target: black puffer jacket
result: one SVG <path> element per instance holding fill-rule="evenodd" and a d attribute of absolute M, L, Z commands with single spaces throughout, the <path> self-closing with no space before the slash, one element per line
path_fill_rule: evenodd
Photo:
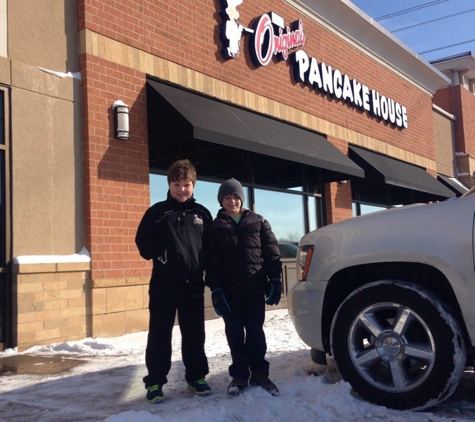
<path fill-rule="evenodd" d="M 156 203 L 147 210 L 140 223 L 137 231 L 135 240 L 141 256 L 148 260 L 153 259 L 152 281 L 156 279 L 160 282 L 180 281 L 187 282 L 200 282 L 203 286 L 203 274 L 206 264 L 206 254 L 203 247 L 203 236 L 212 219 L 210 212 L 203 206 L 195 202 L 193 197 L 181 204 L 171 197 L 169 191 L 166 201 Z"/>
<path fill-rule="evenodd" d="M 273 278 L 280 278 L 282 266 L 276 238 L 268 221 L 261 216 L 248 209 L 243 209 L 241 218 L 238 224 L 221 209 L 216 218 L 211 224 L 208 233 L 209 258 L 206 273 L 206 285 L 212 290 L 221 287 L 228 294 L 236 294 L 248 292 L 256 292 L 267 293 L 269 286 L 269 280 Z"/>

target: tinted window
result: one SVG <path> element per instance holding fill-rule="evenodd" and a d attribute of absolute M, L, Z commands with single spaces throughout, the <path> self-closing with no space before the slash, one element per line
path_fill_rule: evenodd
<path fill-rule="evenodd" d="M 319 226 L 318 221 L 320 217 L 318 211 L 321 207 L 321 198 L 308 195 L 302 192 L 302 188 L 295 188 L 294 190 L 280 191 L 273 191 L 262 189 L 254 189 L 254 210 L 268 220 L 279 242 L 298 242 L 305 233 L 306 217 L 309 221 L 307 226 L 312 230 Z M 194 190 L 194 196 L 197 202 L 208 208 L 214 218 L 221 207 L 217 200 L 217 193 L 221 182 L 213 182 L 198 180 Z M 167 179 L 165 175 L 150 174 L 150 194 L 151 204 L 165 200 L 168 189 Z M 246 196 L 245 207 L 253 209 L 249 202 L 251 197 L 251 189 L 244 186 Z M 308 210 L 305 209 L 306 200 L 308 200 Z"/>

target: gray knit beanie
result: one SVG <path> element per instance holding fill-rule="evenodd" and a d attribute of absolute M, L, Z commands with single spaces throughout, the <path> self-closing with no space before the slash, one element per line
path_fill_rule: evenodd
<path fill-rule="evenodd" d="M 232 178 L 223 182 L 219 188 L 217 198 L 221 207 L 222 205 L 223 199 L 225 195 L 233 194 L 237 196 L 241 199 L 242 206 L 245 201 L 245 196 L 243 188 L 241 184 L 238 180 Z"/>

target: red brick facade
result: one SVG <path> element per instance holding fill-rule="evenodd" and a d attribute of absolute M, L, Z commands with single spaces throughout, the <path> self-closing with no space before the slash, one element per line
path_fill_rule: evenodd
<path fill-rule="evenodd" d="M 470 91 L 461 85 L 458 85 L 443 89 L 437 92 L 434 97 L 434 103 L 438 105 L 452 114 L 456 117 L 456 122 L 454 126 L 455 136 L 455 144 L 456 152 L 462 153 L 470 153 L 472 156 L 475 152 L 475 97 Z"/>
<path fill-rule="evenodd" d="M 139 220 L 150 203 L 148 181 L 149 167 L 148 158 L 146 116 L 146 100 L 144 90 L 145 75 L 110 63 L 104 63 L 92 56 L 82 58 L 81 71 L 83 75 L 84 153 L 85 167 L 85 213 L 87 232 L 87 247 L 92 257 L 92 278 L 96 279 L 146 275 L 149 271 L 144 265 L 144 261 L 138 256 L 134 241 L 135 234 Z M 118 97 L 130 105 L 130 120 L 133 142 L 125 142 L 111 138 L 113 131 L 113 120 L 110 106 Z"/>
<path fill-rule="evenodd" d="M 244 1 L 237 6 L 239 24 L 248 27 L 272 10 L 288 25 L 300 20 L 299 34 L 305 34 L 305 43 L 289 51 L 316 60 L 328 75 L 328 87 L 339 89 L 336 72 L 347 77 L 347 102 L 296 80 L 296 61 L 272 59 L 267 65 L 256 67 L 250 49 L 251 35 L 243 35 L 236 59 L 223 59 L 221 0 L 208 1 L 124 0 L 77 0 L 76 8 L 65 5 L 46 9 L 37 2 L 18 0 L 10 2 L 3 31 L 7 57 L 0 57 L 0 87 L 5 107 L 4 142 L 0 147 L 6 163 L 0 170 L 5 189 L 3 232 L 3 262 L 0 266 L 4 286 L 11 286 L 11 302 L 7 303 L 6 325 L 12 327 L 5 344 L 24 348 L 90 337 L 116 336 L 148 329 L 148 289 L 151 264 L 140 257 L 135 244 L 136 228 L 150 201 L 149 172 L 159 172 L 188 145 L 197 146 L 194 156 L 209 160 L 201 167 L 197 162 L 198 174 L 213 179 L 248 172 L 246 183 L 286 195 L 283 179 L 294 187 L 303 182 L 309 191 L 291 193 L 309 198 L 308 214 L 302 201 L 302 229 L 351 218 L 352 204 L 390 206 L 394 190 L 375 169 L 371 177 L 338 182 L 339 178 L 361 175 L 354 147 L 363 149 L 425 169 L 429 174 L 456 177 L 467 186 L 473 186 L 475 139 L 473 87 L 475 67 L 473 56 L 458 58 L 474 68 L 459 70 L 459 60 L 451 67 L 442 60 L 440 73 L 418 58 L 348 3 L 331 1 Z M 262 115 L 285 122 L 286 135 L 273 143 L 272 135 L 257 133 L 258 141 L 228 134 L 222 146 L 213 129 L 199 139 L 196 126 L 180 111 L 166 105 L 168 98 L 146 81 L 152 79 L 174 87 L 170 99 L 184 101 L 176 87 L 246 110 L 240 122 Z M 407 109 L 407 129 L 399 120 L 395 126 L 362 110 L 363 96 L 359 105 L 349 103 L 355 89 L 352 81 Z M 129 107 L 130 140 L 116 140 L 113 104 L 120 99 Z M 442 71 L 465 86 L 446 89 L 440 110 L 432 106 L 432 92 L 449 84 Z M 296 281 L 295 261 L 289 259 L 285 264 L 284 292 Z M 221 152 L 208 153 L 208 143 L 223 149 L 230 158 L 211 169 Z M 426 196 L 417 186 L 408 190 L 404 204 Z M 205 317 L 216 318 L 206 289 Z M 148 139 L 149 134 L 161 133 L 164 139 Z M 256 156 L 239 142 L 249 142 Z M 237 150 L 247 164 L 233 158 Z M 322 160 L 309 161 L 306 153 Z M 369 98 L 365 105 L 367 111 L 373 103 Z M 286 307 L 285 295 L 278 307 Z M 322 140 L 307 131 L 324 135 Z M 322 146 L 313 148 L 313 139 Z M 295 150 L 284 154 L 292 144 Z M 456 148 L 452 144 L 454 131 Z"/>
<path fill-rule="evenodd" d="M 120 10 L 115 7 L 116 2 L 95 0 L 79 0 L 79 31 L 87 30 L 136 49 L 185 67 L 193 71 L 273 100 L 337 125 L 431 160 L 435 158 L 431 96 L 410 82 L 395 74 L 287 4 L 271 1 L 256 2 L 246 1 L 239 8 L 241 24 L 250 26 L 254 19 L 271 10 L 284 17 L 286 25 L 302 17 L 306 39 L 304 47 L 307 54 L 391 98 L 407 107 L 408 129 L 401 130 L 370 116 L 354 107 L 296 83 L 293 76 L 290 61 L 274 62 L 265 67 L 257 68 L 253 65 L 244 38 L 241 42 L 241 52 L 235 60 L 224 60 L 220 53 L 219 25 L 221 21 L 216 2 L 183 1 L 179 2 L 126 0 L 121 2 Z M 102 60 L 92 55 L 84 54 L 80 58 L 80 70 L 83 77 L 83 110 L 86 195 L 87 246 L 92 258 L 92 279 L 143 276 L 149 274 L 149 266 L 138 256 L 134 242 L 135 230 L 139 220 L 149 201 L 145 82 L 146 75 L 130 68 Z M 327 190 L 331 195 L 327 204 L 330 223 L 351 216 L 351 192 L 350 184 L 336 188 L 330 186 Z M 127 143 L 113 139 L 113 124 L 111 105 L 118 98 L 130 106 L 131 139 Z M 347 139 L 332 138 L 331 141 L 346 153 Z M 269 114 L 279 116 L 277 110 L 269 110 Z"/>

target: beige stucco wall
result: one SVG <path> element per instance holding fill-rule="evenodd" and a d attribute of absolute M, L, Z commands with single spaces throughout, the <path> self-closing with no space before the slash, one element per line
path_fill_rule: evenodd
<path fill-rule="evenodd" d="M 433 114 L 434 122 L 435 150 L 436 148 L 436 167 L 438 173 L 451 177 L 455 177 L 455 152 L 453 127 L 454 117 L 440 109 L 434 108 Z"/>
<path fill-rule="evenodd" d="M 17 62 L 12 62 L 12 105 L 11 110 L 12 144 L 11 153 L 12 157 L 13 257 L 25 255 L 34 255 L 71 254 L 79 251 L 84 244 L 82 192 L 82 155 L 80 139 L 80 106 L 74 98 L 79 91 L 79 81 L 68 78 L 60 78 L 45 73 L 32 66 Z"/>
<path fill-rule="evenodd" d="M 13 250 L 12 257 L 31 255 L 71 254 L 79 251 L 84 245 L 83 176 L 83 165 L 81 135 L 81 82 L 75 73 L 77 67 L 76 0 L 51 0 L 45 3 L 27 0 L 8 1 L 8 66 L 0 64 L 0 69 L 9 68 L 8 82 L 4 71 L 0 71 L 0 82 L 7 83 L 11 86 L 11 112 L 12 204 Z"/>
<path fill-rule="evenodd" d="M 0 57 L 7 57 L 7 0 L 0 0 Z"/>
<path fill-rule="evenodd" d="M 0 57 L 0 82 L 6 85 L 10 85 L 11 81 L 10 76 L 10 67 L 11 61 L 6 58 Z"/>
<path fill-rule="evenodd" d="M 21 0 L 9 0 L 7 5 L 8 33 L 8 57 L 12 60 L 59 71 L 73 71 L 77 69 L 77 42 L 76 38 L 77 22 L 77 7 L 76 0 L 53 0 L 43 1 Z"/>

